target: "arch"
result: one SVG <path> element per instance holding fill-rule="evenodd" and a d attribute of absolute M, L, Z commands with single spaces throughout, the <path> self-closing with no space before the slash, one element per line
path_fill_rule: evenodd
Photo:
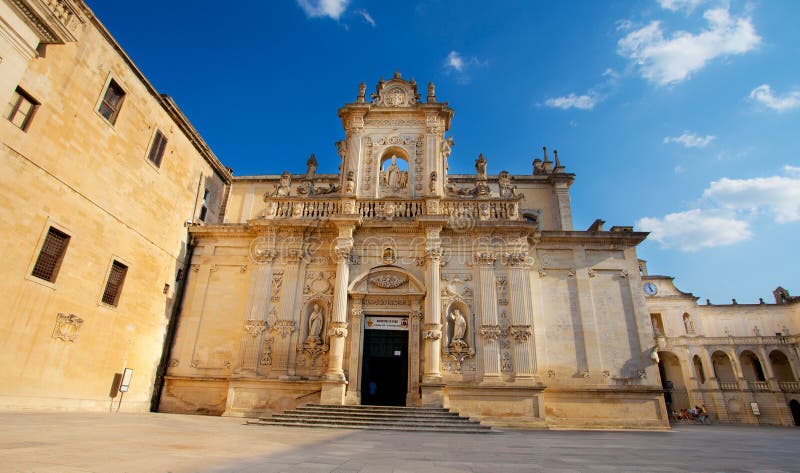
<path fill-rule="evenodd" d="M 700 384 L 704 384 L 706 382 L 706 378 L 703 367 L 701 359 L 699 355 L 694 355 L 692 359 L 694 369 L 696 378 L 699 380 Z"/>
<path fill-rule="evenodd" d="M 757 355 L 753 352 L 749 350 L 745 350 L 740 353 L 739 357 L 742 371 L 742 376 L 748 381 L 764 381 L 766 380 L 761 362 Z"/>
<path fill-rule="evenodd" d="M 721 382 L 736 382 L 736 376 L 731 359 L 728 354 L 721 350 L 717 350 L 712 353 L 711 359 L 714 375 L 717 380 Z"/>
<path fill-rule="evenodd" d="M 775 349 L 769 353 L 769 361 L 777 381 L 782 382 L 792 382 L 796 380 L 789 358 L 784 352 L 778 349 Z"/>
<path fill-rule="evenodd" d="M 789 406 L 791 411 L 795 426 L 800 426 L 800 402 L 794 399 L 789 402 Z"/>
<path fill-rule="evenodd" d="M 682 409 L 691 408 L 679 358 L 676 354 L 668 351 L 659 351 L 659 372 L 661 379 L 668 411 L 670 410 L 675 411 Z"/>
<path fill-rule="evenodd" d="M 382 169 L 386 161 L 390 160 L 392 156 L 396 156 L 404 161 L 407 166 L 411 161 L 410 155 L 408 151 L 404 147 L 398 146 L 389 146 L 381 152 L 380 157 L 378 161 L 379 168 Z"/>
<path fill-rule="evenodd" d="M 450 303 L 443 314 L 443 327 L 445 327 L 445 348 L 449 351 L 453 344 L 456 320 L 450 318 L 454 310 L 458 310 L 463 318 L 466 325 L 461 339 L 463 340 L 471 338 L 472 333 L 472 315 L 469 306 L 463 300 L 457 299 Z"/>
<path fill-rule="evenodd" d="M 380 265 L 372 268 L 352 281 L 348 288 L 348 293 L 352 295 L 384 294 L 388 293 L 402 295 L 424 296 L 426 292 L 424 284 L 411 273 L 403 268 L 392 265 Z"/>

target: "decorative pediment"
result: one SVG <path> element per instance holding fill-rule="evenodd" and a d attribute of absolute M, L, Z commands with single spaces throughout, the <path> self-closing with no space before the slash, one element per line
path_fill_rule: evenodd
<path fill-rule="evenodd" d="M 396 72 L 391 80 L 386 81 L 380 80 L 376 88 L 376 93 L 371 94 L 372 104 L 378 106 L 395 108 L 412 106 L 419 102 L 420 96 L 417 90 L 417 84 L 413 79 L 409 82 L 402 78 L 399 72 Z"/>
<path fill-rule="evenodd" d="M 366 273 L 356 279 L 351 285 L 349 290 L 350 294 L 361 294 L 365 295 L 372 294 L 415 295 L 424 295 L 425 291 L 424 284 L 405 270 L 394 266 L 379 266 L 370 270 Z"/>

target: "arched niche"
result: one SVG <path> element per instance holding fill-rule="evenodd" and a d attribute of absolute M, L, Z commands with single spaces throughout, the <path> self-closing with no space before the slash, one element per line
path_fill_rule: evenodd
<path fill-rule="evenodd" d="M 390 146 L 382 152 L 378 161 L 378 181 L 379 197 L 410 197 L 413 179 L 411 161 L 409 154 L 403 147 L 397 146 Z"/>
<path fill-rule="evenodd" d="M 443 347 L 446 353 L 454 350 L 460 351 L 465 348 L 474 346 L 471 342 L 472 336 L 472 315 L 469 307 L 465 301 L 461 300 L 455 300 L 448 305 L 443 316 L 443 326 L 446 327 L 445 332 L 445 343 Z M 459 322 L 456 310 L 463 319 L 464 326 L 462 335 L 459 342 L 455 337 Z"/>
<path fill-rule="evenodd" d="M 390 295 L 407 297 L 418 299 L 425 295 L 425 287 L 423 283 L 411 273 L 404 269 L 393 265 L 383 265 L 372 268 L 362 275 L 352 281 L 348 289 L 348 293 L 352 296 L 385 295 Z"/>

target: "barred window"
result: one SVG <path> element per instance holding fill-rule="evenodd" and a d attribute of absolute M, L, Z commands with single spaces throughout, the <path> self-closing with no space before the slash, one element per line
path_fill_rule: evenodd
<path fill-rule="evenodd" d="M 117 118 L 125 96 L 124 90 L 113 80 L 111 80 L 106 90 L 103 98 L 98 109 L 98 112 L 111 123 L 114 124 Z"/>
<path fill-rule="evenodd" d="M 55 281 L 69 242 L 70 236 L 50 226 L 44 242 L 41 248 L 32 272 L 32 276 L 42 279 L 51 283 Z"/>
<path fill-rule="evenodd" d="M 155 135 L 148 154 L 148 158 L 156 167 L 160 167 L 167 142 L 166 137 L 157 129 Z"/>
<path fill-rule="evenodd" d="M 39 103 L 28 94 L 18 87 L 17 87 L 13 94 L 9 103 L 9 112 L 7 116 L 8 120 L 25 132 L 27 129 Z"/>
<path fill-rule="evenodd" d="M 115 260 L 112 265 L 106 284 L 102 298 L 102 302 L 109 305 L 117 306 L 122 288 L 128 268 L 127 266 Z"/>

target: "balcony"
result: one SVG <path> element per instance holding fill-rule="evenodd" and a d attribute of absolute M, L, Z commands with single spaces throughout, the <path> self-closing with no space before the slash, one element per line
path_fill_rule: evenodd
<path fill-rule="evenodd" d="M 721 381 L 718 383 L 721 391 L 739 391 L 739 383 L 735 381 L 731 382 L 725 382 Z"/>
<path fill-rule="evenodd" d="M 800 393 L 800 382 L 796 381 L 787 382 L 783 381 L 778 382 L 779 387 L 782 392 L 795 393 Z"/>
<path fill-rule="evenodd" d="M 748 381 L 749 386 L 751 391 L 770 391 L 769 383 L 765 381 Z"/>

